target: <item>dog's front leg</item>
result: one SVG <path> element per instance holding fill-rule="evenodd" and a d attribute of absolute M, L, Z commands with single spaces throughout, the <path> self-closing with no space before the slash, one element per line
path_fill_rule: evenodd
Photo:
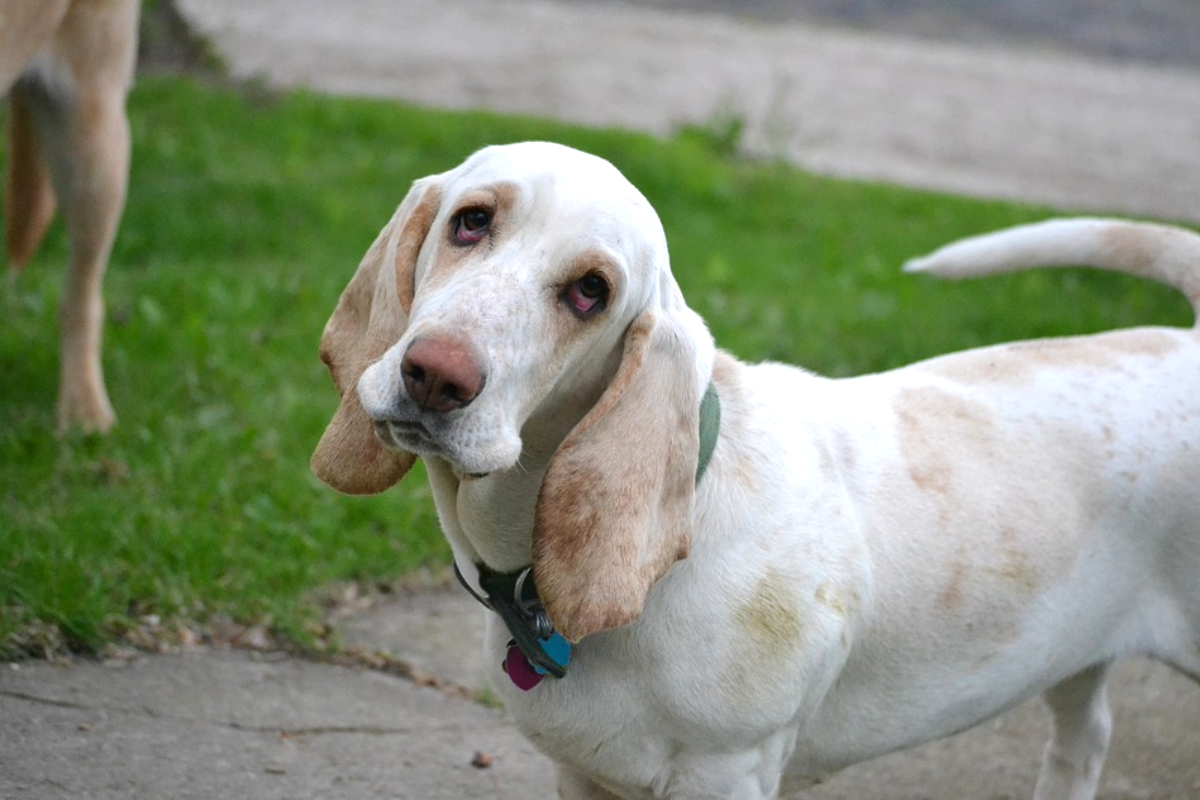
<path fill-rule="evenodd" d="M 61 120 L 64 129 L 58 134 L 71 143 L 51 157 L 59 162 L 59 174 L 55 176 L 70 239 L 70 266 L 60 311 L 61 359 L 61 378 L 58 408 L 59 428 L 78 425 L 87 430 L 107 430 L 116 419 L 106 392 L 101 363 L 101 345 L 104 310 L 102 282 L 123 206 L 126 189 L 130 135 L 124 111 L 124 96 L 111 93 L 106 96 L 84 98 L 79 107 L 71 109 Z"/>
<path fill-rule="evenodd" d="M 136 53 L 138 9 L 137 0 L 111 0 L 101 3 L 73 5 L 63 22 L 44 72 L 17 85 L 32 111 L 39 142 L 66 223 L 70 248 L 70 266 L 60 311 L 61 375 L 57 417 L 60 428 L 78 425 L 86 430 L 106 430 L 116 420 L 105 389 L 100 358 L 104 306 L 102 294 L 103 277 L 125 201 L 130 155 L 130 133 L 125 108 Z"/>
<path fill-rule="evenodd" d="M 1112 727 L 1112 720 L 1105 689 L 1111 664 L 1100 664 L 1083 671 L 1046 691 L 1043 697 L 1053 716 L 1054 733 L 1045 750 L 1033 800 L 1093 800 L 1099 783 Z"/>

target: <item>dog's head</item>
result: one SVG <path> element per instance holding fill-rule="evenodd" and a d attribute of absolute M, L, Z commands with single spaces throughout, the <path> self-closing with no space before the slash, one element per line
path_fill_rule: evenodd
<path fill-rule="evenodd" d="M 700 318 L 688 309 L 670 272 L 665 238 L 657 216 L 645 198 L 607 161 L 554 144 L 527 143 L 483 149 L 453 171 L 418 180 L 364 258 L 326 326 L 320 351 L 343 398 L 312 459 L 316 475 L 346 493 L 378 493 L 401 479 L 417 455 L 444 460 L 461 478 L 548 463 L 534 514 L 533 568 L 547 610 L 561 633 L 572 639 L 632 621 L 639 615 L 648 589 L 688 548 L 698 444 L 698 407 L 713 364 L 713 343 Z"/>

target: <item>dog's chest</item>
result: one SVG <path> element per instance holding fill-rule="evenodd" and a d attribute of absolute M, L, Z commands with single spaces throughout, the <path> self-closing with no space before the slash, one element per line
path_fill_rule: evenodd
<path fill-rule="evenodd" d="M 784 575 L 767 569 L 735 598 L 707 610 L 689 591 L 712 594 L 683 570 L 684 561 L 655 590 L 643 619 L 634 626 L 589 637 L 575 647 L 565 679 L 546 678 L 527 693 L 517 688 L 501 668 L 510 635 L 497 618 L 489 618 L 487 652 L 489 675 L 513 721 L 534 746 L 555 760 L 572 765 L 629 797 L 650 797 L 669 776 L 674 786 L 703 765 L 727 759 L 734 763 L 727 775 L 754 776 L 754 782 L 769 786 L 782 771 L 792 749 L 796 728 L 837 668 L 825 659 L 839 659 L 841 618 L 829 609 L 831 587 L 798 593 Z M 800 595 L 811 596 L 812 603 L 801 602 Z"/>

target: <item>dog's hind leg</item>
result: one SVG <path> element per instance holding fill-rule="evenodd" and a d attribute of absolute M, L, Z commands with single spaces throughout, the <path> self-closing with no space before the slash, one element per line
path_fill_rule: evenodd
<path fill-rule="evenodd" d="M 1106 695 L 1106 683 L 1112 663 L 1106 663 L 1093 666 L 1056 685 L 1044 693 L 1043 697 L 1053 717 L 1053 735 L 1045 750 L 1033 800 L 1093 800 L 1099 783 L 1112 728 L 1112 718 Z"/>
<path fill-rule="evenodd" d="M 46 161 L 40 146 L 26 87 L 18 85 L 10 92 L 7 124 L 9 149 L 5 201 L 6 244 L 10 270 L 15 272 L 24 268 L 36 252 L 53 217 L 56 201 Z"/>
<path fill-rule="evenodd" d="M 17 272 L 33 257 L 54 212 L 55 201 L 44 157 L 41 152 L 31 109 L 22 91 L 14 85 L 37 53 L 52 37 L 67 12 L 70 0 L 46 0 L 37 4 L 0 1 L 0 91 L 8 93 L 9 103 L 7 122 L 8 153 L 6 175 L 4 216 L 9 269 Z"/>

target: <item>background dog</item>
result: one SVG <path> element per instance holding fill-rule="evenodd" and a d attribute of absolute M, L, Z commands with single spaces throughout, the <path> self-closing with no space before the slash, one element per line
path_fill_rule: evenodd
<path fill-rule="evenodd" d="M 62 208 L 70 244 L 69 271 L 60 310 L 61 359 L 57 419 L 60 430 L 75 426 L 88 431 L 105 431 L 116 421 L 104 384 L 100 355 L 104 312 L 102 293 L 103 277 L 125 200 L 130 154 L 130 133 L 124 107 L 135 68 L 139 0 L 0 0 L 0 88 L 8 89 L 8 164 L 5 203 L 6 241 L 10 270 L 19 271 L 37 251 L 57 205 Z"/>

